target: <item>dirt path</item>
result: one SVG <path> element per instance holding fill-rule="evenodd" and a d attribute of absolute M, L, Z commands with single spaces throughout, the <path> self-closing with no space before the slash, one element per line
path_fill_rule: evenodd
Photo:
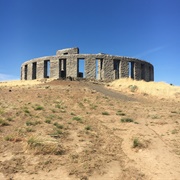
<path fill-rule="evenodd" d="M 117 99 L 125 101 L 134 101 L 137 100 L 129 95 L 130 96 L 128 96 L 124 94 L 123 93 L 108 89 L 105 87 L 103 86 L 105 85 L 90 83 L 85 83 L 86 86 L 92 89 L 105 95 L 105 96 L 109 96 L 111 98 Z"/>

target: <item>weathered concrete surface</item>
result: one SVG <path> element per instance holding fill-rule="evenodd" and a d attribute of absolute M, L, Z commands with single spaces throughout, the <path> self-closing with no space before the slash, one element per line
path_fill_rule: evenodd
<path fill-rule="evenodd" d="M 24 62 L 21 67 L 21 79 L 24 80 L 40 79 L 45 78 L 55 78 L 57 79 L 62 77 L 66 78 L 67 77 L 73 77 L 75 78 L 82 75 L 79 71 L 79 62 L 78 64 L 79 59 L 83 59 L 85 62 L 84 72 L 85 76 L 84 77 L 88 79 L 111 80 L 130 77 L 137 80 L 154 81 L 154 69 L 153 65 L 145 61 L 133 58 L 119 56 L 115 56 L 104 54 L 79 54 L 79 48 L 70 48 L 68 49 L 58 50 L 55 56 L 48 56 L 34 59 Z M 49 66 L 47 65 L 47 61 L 49 62 Z"/>

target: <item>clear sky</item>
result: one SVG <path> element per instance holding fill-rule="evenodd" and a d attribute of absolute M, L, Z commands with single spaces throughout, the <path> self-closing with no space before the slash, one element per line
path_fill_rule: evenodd
<path fill-rule="evenodd" d="M 0 80 L 20 79 L 20 67 L 23 62 L 35 58 L 45 56 L 54 55 L 58 49 L 73 47 L 80 47 L 80 53 L 90 53 L 95 54 L 101 52 L 114 55 L 133 57 L 148 61 L 154 65 L 155 69 L 155 81 L 162 81 L 180 86 L 180 0 L 0 0 Z"/>

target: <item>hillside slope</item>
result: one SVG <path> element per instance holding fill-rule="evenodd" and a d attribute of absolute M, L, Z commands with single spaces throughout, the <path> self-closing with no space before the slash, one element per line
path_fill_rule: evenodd
<path fill-rule="evenodd" d="M 38 180 L 61 179 L 71 180 L 81 179 L 85 180 L 106 179 L 117 180 L 121 179 L 125 180 L 134 179 L 155 179 L 178 179 L 180 176 L 180 172 L 179 168 L 180 164 L 180 108 L 178 99 L 175 101 L 164 98 L 159 98 L 149 95 L 134 92 L 120 93 L 105 88 L 101 85 L 97 85 L 86 82 L 56 80 L 51 82 L 44 82 L 20 84 L 2 83 L 0 86 L 0 179 L 11 179 L 16 180 L 33 179 Z"/>

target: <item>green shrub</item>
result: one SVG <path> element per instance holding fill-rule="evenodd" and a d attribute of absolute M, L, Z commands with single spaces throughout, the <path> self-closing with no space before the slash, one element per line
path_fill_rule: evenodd
<path fill-rule="evenodd" d="M 132 93 L 133 92 L 134 92 L 138 90 L 138 87 L 135 85 L 129 85 L 128 87 Z"/>
<path fill-rule="evenodd" d="M 123 116 L 127 115 L 120 110 L 118 111 L 117 111 L 116 115 Z"/>
<path fill-rule="evenodd" d="M 82 121 L 81 117 L 76 116 L 72 118 L 74 119 L 73 120 L 80 122 L 82 122 Z"/>
<path fill-rule="evenodd" d="M 0 125 L 3 126 L 9 126 L 10 124 L 6 121 L 2 119 L 0 119 Z"/>
<path fill-rule="evenodd" d="M 10 117 L 6 119 L 9 121 L 13 121 L 14 120 Z"/>
<path fill-rule="evenodd" d="M 29 127 L 27 127 L 26 130 L 28 132 L 35 132 L 35 130 Z"/>
<path fill-rule="evenodd" d="M 61 134 L 62 136 L 63 132 L 61 129 L 55 129 L 50 135 L 50 136 L 55 138 L 59 138 L 60 136 Z"/>
<path fill-rule="evenodd" d="M 26 121 L 26 125 L 29 126 L 34 126 L 38 124 L 42 124 L 41 123 L 40 121 Z"/>
<path fill-rule="evenodd" d="M 111 115 L 109 113 L 105 111 L 106 112 L 102 112 L 102 115 Z"/>
<path fill-rule="evenodd" d="M 44 107 L 40 106 L 41 105 L 36 105 L 34 108 L 34 110 L 44 110 Z"/>
<path fill-rule="evenodd" d="M 141 146 L 141 144 L 138 138 L 135 138 L 133 141 L 133 148 L 135 148 Z"/>
<path fill-rule="evenodd" d="M 55 122 L 54 125 L 55 126 L 59 129 L 63 129 L 63 125 L 58 124 L 60 123 Z"/>
<path fill-rule="evenodd" d="M 92 130 L 91 125 L 90 127 L 89 125 L 84 128 L 87 130 Z"/>
<path fill-rule="evenodd" d="M 45 123 L 50 124 L 51 124 L 51 120 L 49 119 L 47 119 L 46 118 Z"/>
<path fill-rule="evenodd" d="M 123 122 L 133 122 L 134 120 L 130 118 L 122 118 L 121 121 L 121 122 L 125 123 Z"/>
<path fill-rule="evenodd" d="M 24 107 L 24 111 L 25 113 L 30 114 L 30 112 L 27 107 Z"/>
<path fill-rule="evenodd" d="M 13 141 L 15 139 L 10 135 L 6 136 L 4 139 L 7 141 Z"/>

